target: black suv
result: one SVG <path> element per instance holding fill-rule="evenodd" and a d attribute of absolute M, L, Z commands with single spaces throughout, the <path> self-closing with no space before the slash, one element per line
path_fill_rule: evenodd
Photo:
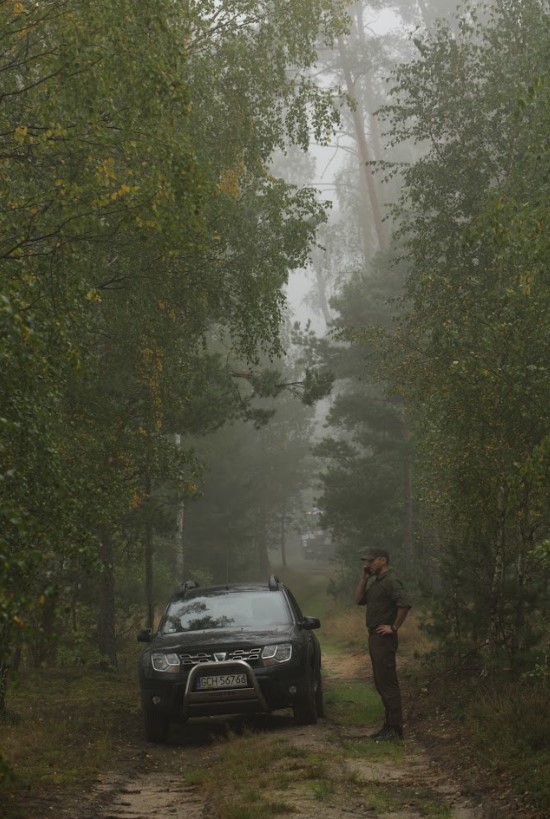
<path fill-rule="evenodd" d="M 237 584 L 201 588 L 189 581 L 172 596 L 161 619 L 157 633 L 153 635 L 150 629 L 139 632 L 138 641 L 151 642 L 140 657 L 139 672 L 146 739 L 153 742 L 165 742 L 171 721 L 184 722 L 191 717 L 266 712 L 291 707 L 299 724 L 314 724 L 323 713 L 320 645 L 313 631 L 321 626 L 318 618 L 304 616 L 290 591 L 273 575 L 266 584 Z"/>

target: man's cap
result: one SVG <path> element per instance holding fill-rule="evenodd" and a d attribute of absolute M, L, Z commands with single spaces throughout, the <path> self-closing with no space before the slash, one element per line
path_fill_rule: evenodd
<path fill-rule="evenodd" d="M 374 547 L 371 547 L 362 557 L 361 555 L 361 560 L 369 561 L 379 557 L 385 558 L 389 562 L 389 553 L 386 549 Z"/>

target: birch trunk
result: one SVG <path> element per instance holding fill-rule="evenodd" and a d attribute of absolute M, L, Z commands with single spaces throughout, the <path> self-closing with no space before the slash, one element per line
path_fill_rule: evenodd
<path fill-rule="evenodd" d="M 114 544 L 110 533 L 103 531 L 100 536 L 100 550 L 101 572 L 99 587 L 98 640 L 98 647 L 101 654 L 109 660 L 110 664 L 114 667 L 118 666 L 116 643 L 115 599 L 114 565 L 115 553 Z"/>
<path fill-rule="evenodd" d="M 338 46 L 348 95 L 353 105 L 352 116 L 360 168 L 361 194 L 365 205 L 369 202 L 379 248 L 385 251 L 388 247 L 388 235 L 383 220 L 376 182 L 370 163 L 373 158 L 370 151 L 365 133 L 363 108 L 360 101 L 357 97 L 354 83 L 343 39 L 339 37 Z M 365 207 L 365 213 L 363 221 L 363 240 L 365 259 L 369 257 L 368 231 L 369 226 L 366 220 L 369 209 Z"/>
<path fill-rule="evenodd" d="M 497 650 L 501 625 L 501 614 L 504 572 L 504 557 L 506 545 L 506 512 L 507 500 L 505 487 L 500 485 L 498 495 L 498 525 L 495 546 L 495 555 L 490 593 L 489 622 L 488 627 L 487 646 L 488 650 L 487 655 L 488 661 L 484 669 L 484 674 L 488 674 L 494 666 Z"/>

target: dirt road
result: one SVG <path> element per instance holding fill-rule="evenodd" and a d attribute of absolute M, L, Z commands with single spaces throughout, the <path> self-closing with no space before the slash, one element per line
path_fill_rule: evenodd
<path fill-rule="evenodd" d="M 215 784 L 217 765 L 223 780 L 224 756 L 233 743 L 255 742 L 259 753 L 271 754 L 282 743 L 285 751 L 265 763 L 270 775 L 259 783 L 244 762 L 240 770 L 238 788 L 245 796 L 246 808 L 223 814 L 238 819 L 278 814 L 313 819 L 352 819 L 367 815 L 377 819 L 413 819 L 429 816 L 470 819 L 501 815 L 466 791 L 450 770 L 420 744 L 411 732 L 403 743 L 376 743 L 367 736 L 376 726 L 346 727 L 327 716 L 315 726 L 295 727 L 290 711 L 248 723 L 242 735 L 222 723 L 195 723 L 173 730 L 169 746 L 147 745 L 138 732 L 127 744 L 127 767 L 123 770 L 101 775 L 92 791 L 71 804 L 56 807 L 58 814 L 78 819 L 148 819 L 152 817 L 177 817 L 181 819 L 216 819 L 220 814 L 220 798 Z M 349 657 L 347 664 L 326 658 L 325 677 L 328 698 L 331 686 L 366 675 L 365 656 Z M 194 783 L 189 773 L 209 770 L 211 781 Z M 303 772 L 306 764 L 317 768 L 319 775 Z"/>
<path fill-rule="evenodd" d="M 452 817 L 456 819 L 476 819 L 483 816 L 483 810 L 463 794 L 459 785 L 411 740 L 406 740 L 406 754 L 397 765 L 394 760 L 369 761 L 342 753 L 332 772 L 331 778 L 346 784 L 341 788 L 335 788 L 321 798 L 299 779 L 296 785 L 279 789 L 274 786 L 269 794 L 270 805 L 285 802 L 287 813 L 294 816 L 321 819 L 351 819 L 366 815 L 396 819 L 415 819 L 427 816 Z M 144 819 L 150 817 L 177 817 L 183 819 L 205 819 L 212 816 L 208 798 L 199 788 L 185 784 L 180 773 L 164 771 L 153 753 L 150 771 L 130 777 L 116 775 L 103 777 L 82 817 L 109 819 Z M 324 754 L 329 749 L 340 746 L 344 736 L 335 736 L 333 727 L 325 722 L 316 727 L 293 731 L 293 744 L 310 753 Z M 180 747 L 176 750 L 183 772 L 185 768 L 185 755 L 195 751 Z M 204 764 L 213 764 L 215 745 L 203 754 Z M 265 730 L 287 732 L 293 728 L 274 725 Z M 243 790 L 249 784 L 243 779 Z M 263 814 L 258 806 L 258 818 Z"/>

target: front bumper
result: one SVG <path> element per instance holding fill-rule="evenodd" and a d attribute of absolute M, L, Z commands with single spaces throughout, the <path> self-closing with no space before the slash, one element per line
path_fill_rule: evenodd
<path fill-rule="evenodd" d="M 145 709 L 153 709 L 175 721 L 184 721 L 191 717 L 240 714 L 264 713 L 292 706 L 303 691 L 305 683 L 304 674 L 296 664 L 256 668 L 252 668 L 246 661 L 232 661 L 225 663 L 199 663 L 193 666 L 185 679 L 180 675 L 171 679 L 163 679 L 156 675 L 141 680 L 141 694 L 142 704 Z M 237 674 L 246 673 L 246 687 L 197 690 L 197 681 L 200 676 Z"/>

